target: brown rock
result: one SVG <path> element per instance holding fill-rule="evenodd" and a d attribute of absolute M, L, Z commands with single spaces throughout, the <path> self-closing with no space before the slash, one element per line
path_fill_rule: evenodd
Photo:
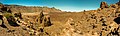
<path fill-rule="evenodd" d="M 2 25 L 2 20 L 3 16 L 1 14 L 0 16 L 0 25 Z"/>
<path fill-rule="evenodd" d="M 44 16 L 43 11 L 39 13 L 41 14 L 37 16 L 39 17 L 36 18 L 36 23 L 37 21 L 40 25 L 42 23 Z"/>
<path fill-rule="evenodd" d="M 100 7 L 101 8 L 108 8 L 109 7 L 107 3 L 105 2 L 101 2 Z"/>
<path fill-rule="evenodd" d="M 120 0 L 119 1 L 119 2 L 115 3 L 119 6 L 120 6 L 120 1 Z"/>
<path fill-rule="evenodd" d="M 111 4 L 110 7 L 114 8 L 118 8 L 118 5 L 116 4 Z"/>
<path fill-rule="evenodd" d="M 6 17 L 3 17 L 3 23 L 8 29 L 13 30 L 14 29 L 8 22 Z"/>
<path fill-rule="evenodd" d="M 5 6 L 2 4 L 0 4 L 0 8 L 3 8 Z"/>
<path fill-rule="evenodd" d="M 97 11 L 101 11 L 101 8 L 98 8 Z"/>
<path fill-rule="evenodd" d="M 39 18 L 40 21 L 38 22 L 42 23 L 44 16 L 43 11 L 42 11 L 39 16 L 40 20 Z"/>
<path fill-rule="evenodd" d="M 116 13 L 120 13 L 120 8 L 117 8 L 116 11 Z"/>
<path fill-rule="evenodd" d="M 50 19 L 50 17 L 49 16 L 45 16 L 43 20 L 44 27 L 49 26 L 51 26 L 52 25 Z"/>
<path fill-rule="evenodd" d="M 14 17 L 17 17 L 21 19 L 22 19 L 22 14 L 20 12 L 18 13 L 13 14 L 16 16 Z"/>

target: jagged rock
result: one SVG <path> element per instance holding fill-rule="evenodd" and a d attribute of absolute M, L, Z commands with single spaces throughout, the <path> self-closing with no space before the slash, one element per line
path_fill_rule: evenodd
<path fill-rule="evenodd" d="M 17 17 L 21 19 L 22 19 L 22 14 L 20 12 L 18 13 L 13 14 L 16 16 L 14 17 Z"/>
<path fill-rule="evenodd" d="M 38 17 L 37 19 L 36 17 L 36 22 L 37 20 L 38 24 L 42 24 L 44 28 L 45 27 L 50 26 L 52 25 L 50 20 L 50 16 L 44 16 L 43 12 L 42 11 Z"/>
<path fill-rule="evenodd" d="M 11 13 L 7 13 L 3 15 L 7 18 L 8 23 L 12 26 L 19 26 L 16 22 L 15 18 L 14 17 Z"/>
<path fill-rule="evenodd" d="M 0 25 L 2 25 L 2 20 L 0 18 Z"/>
<path fill-rule="evenodd" d="M 101 11 L 101 8 L 98 8 L 97 11 Z"/>
<path fill-rule="evenodd" d="M 3 11 L 3 14 L 5 10 L 7 13 L 7 7 L 4 7 L 0 9 Z"/>
<path fill-rule="evenodd" d="M 42 23 L 44 16 L 43 11 L 42 11 L 39 16 L 40 20 L 39 18 L 39 23 Z"/>
<path fill-rule="evenodd" d="M 107 3 L 105 2 L 101 2 L 100 7 L 100 8 L 104 9 L 102 8 L 108 8 L 109 7 Z"/>
<path fill-rule="evenodd" d="M 119 1 L 119 2 L 115 3 L 119 6 L 120 6 L 120 1 L 120 0 Z"/>
<path fill-rule="evenodd" d="M 118 5 L 116 4 L 111 4 L 110 7 L 114 8 L 118 8 Z"/>
<path fill-rule="evenodd" d="M 8 22 L 6 17 L 3 17 L 3 25 L 5 25 L 8 29 L 13 30 L 15 29 L 8 23 Z"/>
<path fill-rule="evenodd" d="M 113 20 L 118 24 L 120 24 L 120 17 L 118 17 Z"/>
<path fill-rule="evenodd" d="M 43 11 L 41 12 L 40 13 L 36 19 L 36 23 L 37 21 L 40 25 L 42 23 L 44 16 Z"/>
<path fill-rule="evenodd" d="M 117 8 L 116 11 L 116 13 L 120 13 L 120 8 Z"/>
<path fill-rule="evenodd" d="M 7 8 L 7 12 L 10 13 L 12 12 L 10 8 Z"/>
<path fill-rule="evenodd" d="M 11 12 L 10 8 L 6 7 L 2 4 L 0 4 L 0 12 L 5 13 L 6 12 L 11 13 Z"/>
<path fill-rule="evenodd" d="M 1 14 L 0 16 L 0 25 L 2 25 L 2 22 L 3 18 L 2 20 L 3 16 Z"/>
<path fill-rule="evenodd" d="M 0 9 L 4 7 L 4 5 L 2 4 L 0 4 Z"/>
<path fill-rule="evenodd" d="M 50 19 L 50 18 L 51 17 L 48 16 L 44 17 L 43 21 L 44 27 L 49 26 L 51 26 L 52 25 Z"/>

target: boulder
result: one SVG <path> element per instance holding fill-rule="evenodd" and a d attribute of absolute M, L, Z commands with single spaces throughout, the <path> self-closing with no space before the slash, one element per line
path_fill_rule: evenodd
<path fill-rule="evenodd" d="M 100 7 L 100 8 L 104 9 L 102 8 L 108 8 L 109 7 L 107 3 L 105 2 L 101 2 Z"/>

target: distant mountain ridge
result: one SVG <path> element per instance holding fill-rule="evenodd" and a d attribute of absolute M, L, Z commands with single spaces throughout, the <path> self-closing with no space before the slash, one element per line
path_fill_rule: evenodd
<path fill-rule="evenodd" d="M 10 8 L 11 11 L 14 12 L 42 12 L 40 11 L 47 12 L 63 12 L 61 10 L 57 9 L 54 7 L 50 8 L 45 6 L 41 7 L 42 6 L 29 6 L 17 5 L 12 4 L 12 5 L 7 4 L 3 4 L 4 6 Z M 1 4 L 2 4 L 2 3 L 1 2 Z"/>
<path fill-rule="evenodd" d="M 47 12 L 62 12 L 62 11 L 53 7 L 54 8 L 44 7 L 34 7 L 28 6 L 30 7 L 26 6 L 9 6 L 13 12 L 42 12 L 40 11 Z"/>

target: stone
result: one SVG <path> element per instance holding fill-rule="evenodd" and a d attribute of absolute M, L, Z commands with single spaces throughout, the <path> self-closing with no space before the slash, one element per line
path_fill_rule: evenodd
<path fill-rule="evenodd" d="M 110 7 L 114 8 L 118 8 L 118 5 L 116 4 L 111 4 Z"/>
<path fill-rule="evenodd" d="M 41 12 L 39 16 L 40 19 L 39 20 L 40 23 L 42 23 L 44 16 L 43 12 Z"/>
<path fill-rule="evenodd" d="M 37 20 L 35 21 L 39 23 L 37 24 L 41 24 L 43 20 L 44 16 L 43 11 L 41 12 L 40 13 L 35 20 Z"/>
<path fill-rule="evenodd" d="M 3 8 L 5 6 L 2 4 L 0 4 L 0 8 Z"/>
<path fill-rule="evenodd" d="M 105 2 L 101 2 L 100 7 L 100 8 L 104 9 L 102 8 L 108 8 L 109 7 L 107 3 Z"/>
<path fill-rule="evenodd" d="M 21 19 L 22 19 L 22 14 L 20 12 L 18 13 L 13 14 L 16 16 L 14 17 L 17 17 Z"/>
<path fill-rule="evenodd" d="M 0 18 L 0 25 L 2 25 L 2 20 Z"/>
<path fill-rule="evenodd" d="M 120 0 L 119 1 L 119 2 L 115 3 L 119 6 L 120 6 L 120 1 Z"/>
<path fill-rule="evenodd" d="M 2 20 L 3 16 L 1 14 L 0 16 L 0 25 L 2 25 Z"/>
<path fill-rule="evenodd" d="M 42 23 L 44 24 L 44 27 L 51 26 L 52 25 L 50 19 L 50 17 L 49 16 L 45 16 Z"/>

